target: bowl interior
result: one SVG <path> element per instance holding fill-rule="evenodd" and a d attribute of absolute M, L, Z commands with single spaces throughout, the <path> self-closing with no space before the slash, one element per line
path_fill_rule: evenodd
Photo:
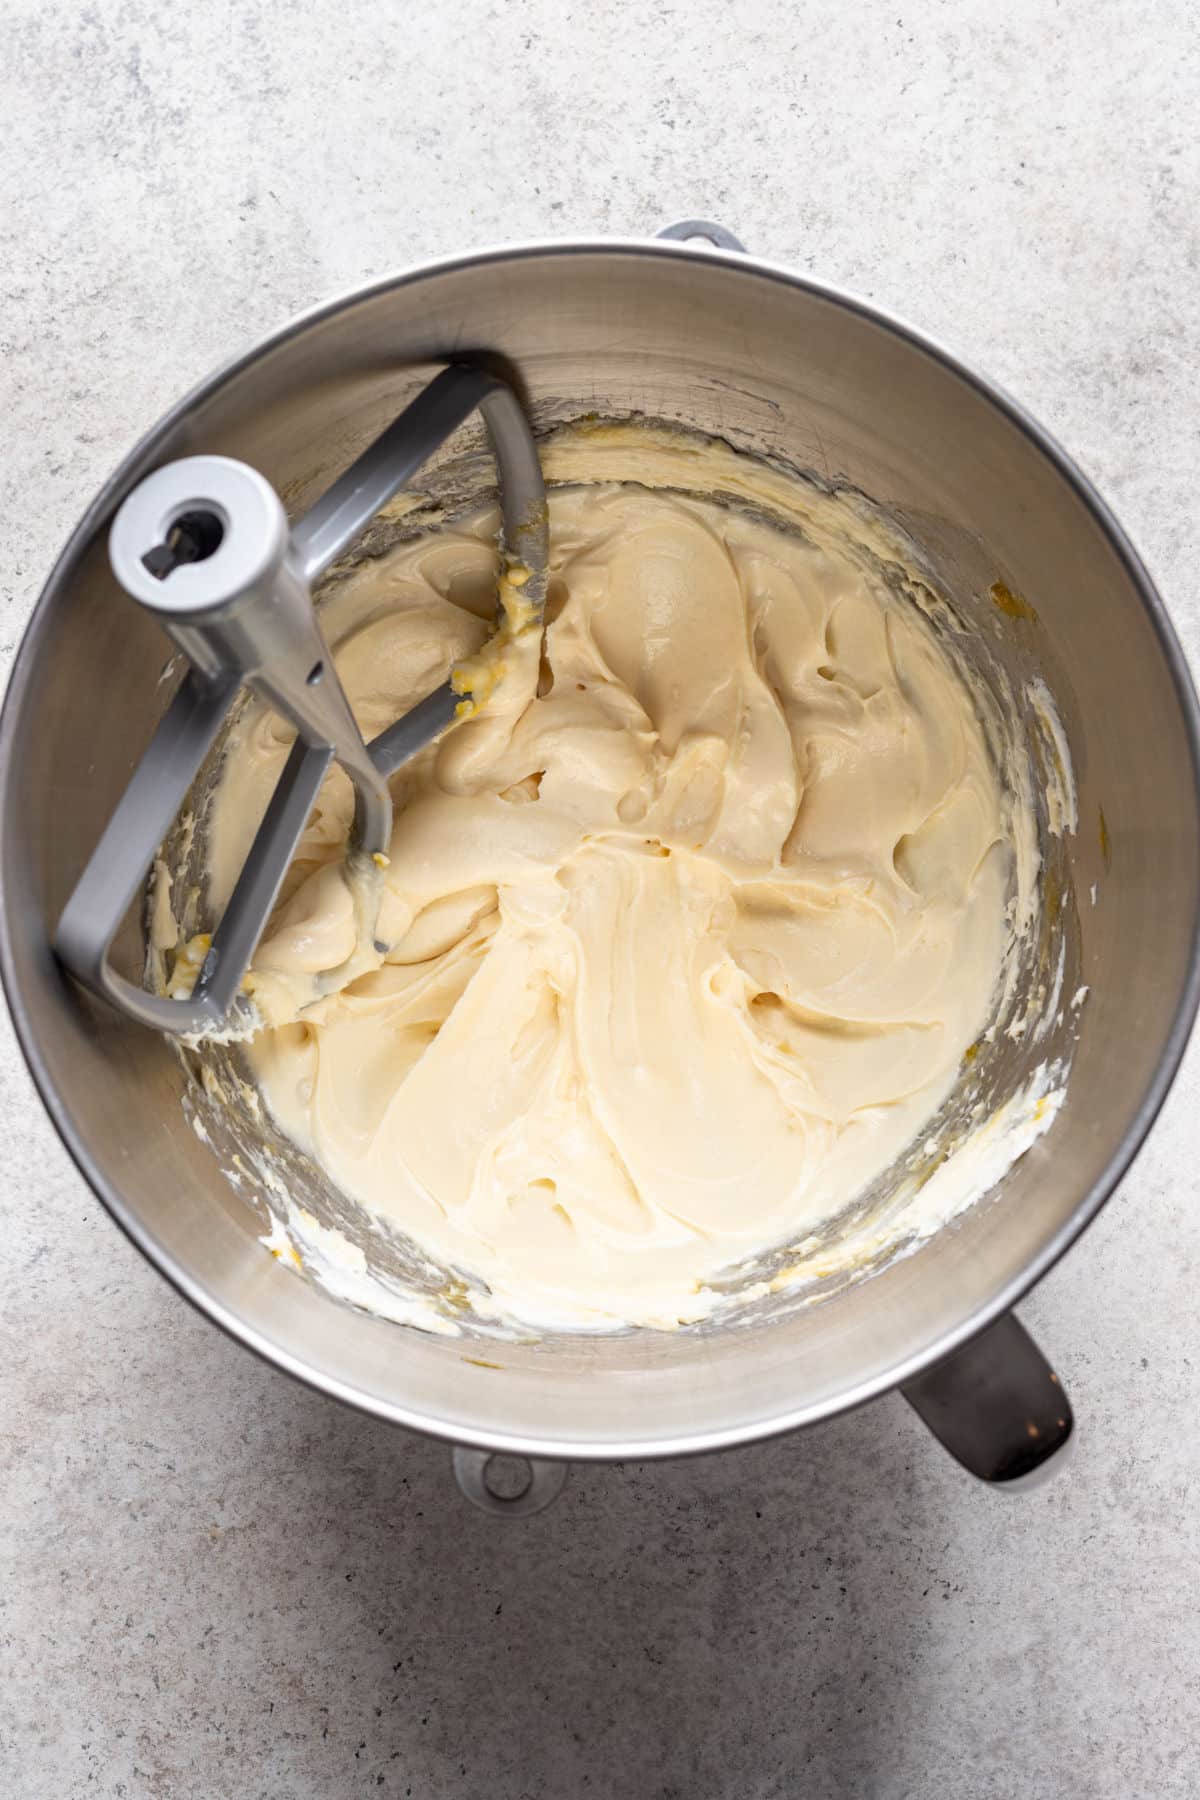
<path fill-rule="evenodd" d="M 1150 1122 L 1181 1049 L 1194 1005 L 1198 861 L 1194 703 L 1174 640 L 1137 562 L 1069 469 L 1026 422 L 940 355 L 864 309 L 743 259 L 666 246 L 560 245 L 467 260 L 397 279 L 309 317 L 195 394 L 137 451 L 93 506 L 55 571 L 13 671 L 0 742 L 0 862 L 4 878 L 3 971 L 19 1032 L 43 1094 L 84 1172 L 145 1251 L 214 1318 L 282 1366 L 376 1412 L 459 1440 L 579 1456 L 679 1451 L 761 1435 L 866 1399 L 947 1349 L 1015 1297 L 1090 1217 Z M 398 410 L 449 352 L 486 357 L 519 378 L 540 424 L 589 413 L 673 420 L 864 494 L 912 536 L 946 591 L 1007 670 L 1044 676 L 1063 720 L 1078 786 L 1078 831 L 1066 839 L 1057 896 L 1078 982 L 1088 986 L 1066 1099 L 1054 1123 L 988 1198 L 880 1273 L 764 1323 L 750 1315 L 720 1330 L 550 1337 L 483 1352 L 469 1337 L 431 1337 L 341 1305 L 264 1254 L 256 1195 L 231 1188 L 182 1104 L 189 1073 L 175 1050 L 91 1001 L 60 974 L 47 934 L 163 706 L 165 647 L 156 629 L 114 589 L 103 540 L 118 499 L 151 466 L 175 456 L 218 451 L 260 466 L 298 512 Z M 134 919 L 119 952 L 136 968 L 141 956 Z M 997 607 L 996 588 L 1021 604 Z"/>

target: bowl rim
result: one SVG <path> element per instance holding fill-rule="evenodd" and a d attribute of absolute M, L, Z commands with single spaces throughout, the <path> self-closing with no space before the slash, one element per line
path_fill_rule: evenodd
<path fill-rule="evenodd" d="M 1127 1173 L 1143 1144 L 1178 1073 L 1200 1002 L 1200 903 L 1192 923 L 1187 971 L 1158 1063 L 1107 1166 L 1031 1260 L 970 1317 L 883 1372 L 859 1381 L 842 1392 L 731 1427 L 696 1429 L 657 1438 L 578 1442 L 457 1424 L 355 1387 L 280 1346 L 209 1291 L 166 1251 L 104 1175 L 51 1075 L 23 998 L 7 907 L 0 906 L 0 975 L 20 1048 L 50 1120 L 76 1166 L 117 1224 L 154 1267 L 203 1315 L 263 1360 L 318 1392 L 381 1419 L 449 1443 L 540 1458 L 602 1462 L 698 1454 L 778 1436 L 867 1404 L 949 1355 L 1018 1302 L 1076 1241 Z M 12 662 L 0 712 L 0 856 L 6 839 L 13 756 L 29 669 L 50 626 L 54 606 L 99 527 L 156 448 L 190 412 L 259 359 L 341 311 L 432 278 L 514 261 L 586 255 L 690 259 L 777 283 L 845 309 L 923 353 L 998 409 L 1059 474 L 1097 524 L 1143 604 L 1172 680 L 1188 746 L 1197 820 L 1200 816 L 1200 707 L 1185 656 L 1157 587 L 1109 505 L 1063 447 L 1018 401 L 929 334 L 857 294 L 749 253 L 720 249 L 707 242 L 602 235 L 502 242 L 393 270 L 307 308 L 211 372 L 177 401 L 130 449 L 90 503 L 56 559 L 29 616 Z"/>

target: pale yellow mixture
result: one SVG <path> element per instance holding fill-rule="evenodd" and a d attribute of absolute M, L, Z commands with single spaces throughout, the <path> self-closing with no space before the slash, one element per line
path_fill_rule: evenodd
<path fill-rule="evenodd" d="M 861 559 L 711 503 L 631 486 L 593 485 L 552 492 L 552 599 L 541 667 L 518 657 L 480 719 L 459 727 L 396 779 L 396 820 L 378 930 L 383 960 L 340 992 L 312 1001 L 314 978 L 354 950 L 354 911 L 339 864 L 352 804 L 345 777 L 330 776 L 251 980 L 257 1005 L 277 1023 L 247 1046 L 250 1065 L 276 1121 L 350 1196 L 489 1289 L 499 1309 L 540 1322 L 673 1324 L 704 1312 L 705 1283 L 738 1259 L 826 1220 L 891 1163 L 937 1111 L 989 1016 L 1004 950 L 1013 854 L 1007 804 L 969 691 L 916 606 L 891 594 Z M 406 544 L 344 583 L 327 616 L 343 680 L 368 735 L 389 723 L 485 642 L 497 575 L 492 516 Z M 257 706 L 235 730 L 211 820 L 211 899 L 219 912 L 289 746 L 286 728 Z"/>

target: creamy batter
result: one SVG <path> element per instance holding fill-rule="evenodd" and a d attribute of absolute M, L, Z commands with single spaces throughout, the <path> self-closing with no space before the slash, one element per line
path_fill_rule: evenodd
<path fill-rule="evenodd" d="M 582 1325 L 679 1323 L 705 1311 L 705 1283 L 742 1257 L 830 1218 L 894 1160 L 936 1112 L 990 1016 L 1010 922 L 1013 820 L 970 691 L 917 607 L 892 593 L 863 558 L 707 500 L 601 483 L 551 492 L 552 578 L 543 653 L 508 671 L 487 707 L 395 778 L 396 817 L 379 926 L 380 965 L 314 1002 L 314 979 L 354 950 L 354 908 L 339 865 L 353 803 L 345 777 L 330 775 L 249 980 L 268 1025 L 246 1049 L 252 1072 L 278 1125 L 354 1199 L 490 1290 L 495 1307 L 525 1319 Z M 496 587 L 495 517 L 405 544 L 345 582 L 325 615 L 341 676 L 368 737 L 414 703 L 485 643 Z M 210 824 L 210 901 L 223 906 L 290 743 L 287 727 L 255 705 L 234 730 Z"/>

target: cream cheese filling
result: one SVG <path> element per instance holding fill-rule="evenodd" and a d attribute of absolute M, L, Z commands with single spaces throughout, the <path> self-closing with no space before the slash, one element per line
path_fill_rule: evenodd
<path fill-rule="evenodd" d="M 1021 824 L 990 752 L 974 695 L 925 617 L 834 532 L 787 532 L 762 517 L 671 491 L 603 482 L 552 489 L 550 618 L 539 668 L 525 648 L 481 695 L 497 571 L 493 515 L 414 539 L 345 581 L 328 614 L 339 672 L 366 735 L 380 730 L 461 665 L 480 709 L 395 779 L 397 809 L 378 924 L 378 965 L 315 1000 L 319 977 L 356 951 L 356 909 L 340 865 L 353 799 L 339 770 L 327 780 L 249 983 L 266 1025 L 244 1051 L 274 1120 L 352 1199 L 491 1291 L 494 1307 L 520 1318 L 580 1325 L 680 1323 L 707 1311 L 706 1284 L 739 1258 L 818 1228 L 895 1161 L 938 1111 L 990 1016 L 1014 920 Z M 288 729 L 256 705 L 235 726 L 209 820 L 209 899 L 219 914 L 291 743 Z"/>

